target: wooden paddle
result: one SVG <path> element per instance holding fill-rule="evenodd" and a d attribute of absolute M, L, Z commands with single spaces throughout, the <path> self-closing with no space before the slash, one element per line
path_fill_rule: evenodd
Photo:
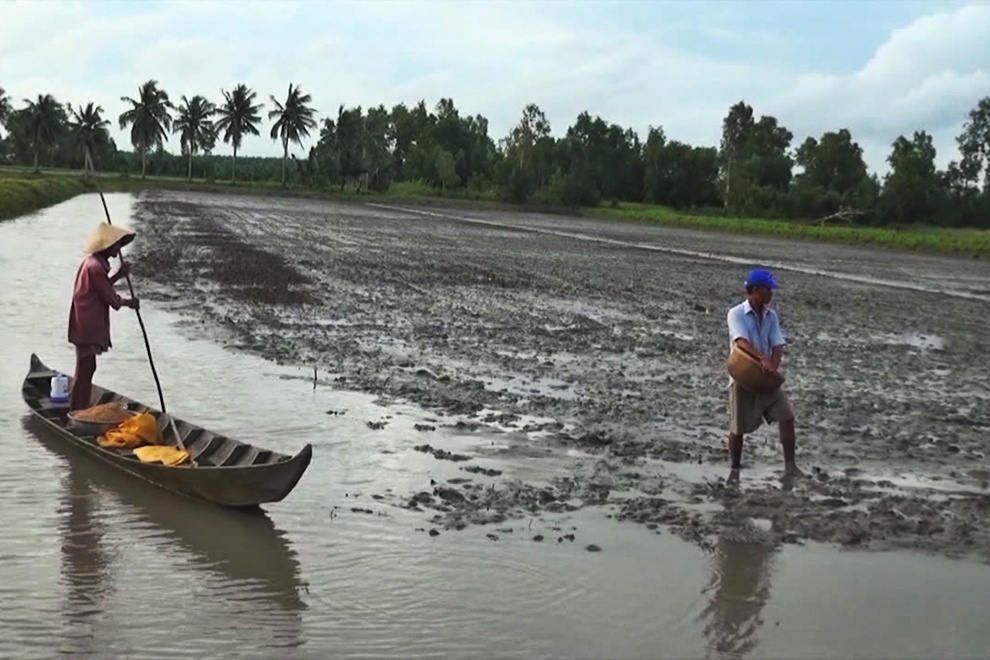
<path fill-rule="evenodd" d="M 160 382 L 154 363 L 147 332 L 139 309 L 135 309 L 142 333 L 159 398 L 162 414 L 166 415 L 176 439 L 179 448 L 188 453 L 173 419 L 167 412 Z M 98 176 L 92 162 L 90 151 L 88 145 L 85 149 L 85 161 L 89 168 L 97 177 L 96 185 L 105 212 L 107 223 L 113 225 L 104 196 L 98 181 Z M 125 271 L 125 278 L 132 298 L 136 298 L 130 276 Z M 118 252 L 122 268 L 125 264 L 122 248 Z M 195 466 L 195 462 L 190 454 L 190 460 Z"/>

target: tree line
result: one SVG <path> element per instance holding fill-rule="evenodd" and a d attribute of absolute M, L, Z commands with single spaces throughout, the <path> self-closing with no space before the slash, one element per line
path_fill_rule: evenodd
<path fill-rule="evenodd" d="M 741 216 L 844 221 L 872 225 L 923 224 L 990 228 L 990 96 L 981 99 L 968 114 L 957 142 L 961 157 L 940 171 L 931 135 L 922 129 L 893 141 L 887 161 L 891 170 L 882 178 L 868 171 L 861 148 L 845 127 L 795 144 L 793 133 L 772 116 L 758 115 L 743 100 L 729 107 L 718 146 L 695 146 L 668 138 L 661 127 L 650 127 L 644 142 L 635 131 L 582 111 L 561 138 L 552 136 L 550 123 L 537 104 L 527 104 L 518 123 L 501 139 L 491 137 L 486 117 L 461 114 L 450 98 L 443 98 L 431 109 L 426 104 L 339 108 L 335 116 L 318 117 L 311 96 L 291 83 L 283 100 L 269 95 L 268 137 L 282 146 L 282 157 L 237 158 L 245 139 L 261 137 L 265 105 L 245 83 L 222 91 L 218 104 L 199 94 L 174 103 L 154 79 L 139 86 L 135 97 L 121 97 L 128 107 L 116 120 L 121 130 L 128 130 L 133 151 L 117 149 L 101 106 L 72 107 L 45 93 L 15 109 L 9 95 L 0 87 L 0 161 L 20 165 L 85 168 L 87 151 L 99 170 L 217 180 L 271 182 L 314 188 L 351 188 L 385 192 L 395 182 L 419 182 L 442 195 L 483 196 L 507 201 L 590 206 L 621 201 L 664 205 L 687 212 Z M 313 137 L 305 158 L 290 155 L 289 148 Z M 212 154 L 219 139 L 233 148 L 230 159 Z M 178 137 L 179 155 L 164 149 L 171 136 Z"/>

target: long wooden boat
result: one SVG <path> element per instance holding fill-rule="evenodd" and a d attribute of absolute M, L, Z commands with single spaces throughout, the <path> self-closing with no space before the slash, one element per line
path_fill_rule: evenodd
<path fill-rule="evenodd" d="M 93 405 L 121 401 L 130 411 L 147 412 L 156 417 L 166 445 L 177 446 L 175 431 L 181 436 L 183 446 L 195 462 L 172 467 L 156 463 L 141 462 L 129 449 L 101 447 L 94 436 L 84 436 L 70 427 L 65 404 L 54 404 L 50 398 L 50 384 L 55 372 L 32 353 L 29 372 L 22 386 L 23 398 L 33 413 L 64 440 L 85 450 L 90 454 L 125 472 L 165 489 L 194 498 L 229 507 L 256 507 L 262 504 L 281 501 L 292 491 L 307 468 L 312 458 L 312 447 L 308 443 L 293 457 L 214 433 L 173 416 L 175 432 L 168 417 L 158 410 L 113 391 L 93 384 Z"/>
<path fill-rule="evenodd" d="M 261 507 L 232 509 L 203 503 L 194 499 L 166 493 L 120 470 L 108 469 L 103 461 L 92 459 L 85 450 L 65 441 L 47 428 L 48 423 L 29 413 L 21 421 L 25 433 L 65 463 L 66 470 L 57 501 L 63 520 L 59 527 L 63 550 L 62 584 L 92 596 L 94 592 L 92 578 L 95 566 L 105 573 L 112 554 L 101 537 L 105 529 L 99 522 L 107 502 L 97 494 L 109 489 L 126 505 L 118 508 L 131 517 L 132 523 L 149 528 L 151 534 L 171 547 L 178 548 L 191 557 L 191 571 L 203 566 L 233 582 L 251 581 L 257 588 L 252 592 L 276 611 L 297 612 L 306 607 L 301 596 L 307 585 L 301 574 L 300 559 L 285 531 L 279 528 Z M 72 559 L 82 552 L 81 565 L 72 565 Z M 76 606 L 90 607 L 90 598 Z"/>

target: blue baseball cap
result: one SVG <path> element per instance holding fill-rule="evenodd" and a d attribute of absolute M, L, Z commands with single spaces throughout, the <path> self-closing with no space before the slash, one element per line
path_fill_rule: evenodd
<path fill-rule="evenodd" d="M 757 287 L 764 286 L 776 290 L 779 286 L 772 272 L 769 270 L 761 268 L 750 270 L 743 285 Z"/>

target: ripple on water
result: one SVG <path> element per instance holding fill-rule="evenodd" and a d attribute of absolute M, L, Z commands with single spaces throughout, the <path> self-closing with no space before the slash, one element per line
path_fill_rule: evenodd
<path fill-rule="evenodd" d="M 602 554 L 589 554 L 583 547 L 593 540 L 637 566 L 657 566 L 662 553 L 671 561 L 673 556 L 641 542 L 653 536 L 634 526 L 616 528 L 595 515 L 570 518 L 579 541 L 556 544 L 545 527 L 566 522 L 543 522 L 538 529 L 506 523 L 498 528 L 468 528 L 462 532 L 444 531 L 437 537 L 408 530 L 416 519 L 400 511 L 386 533 L 375 527 L 371 516 L 343 516 L 336 519 L 322 548 L 310 548 L 306 541 L 302 561 L 308 565 L 308 555 L 318 553 L 323 560 L 308 573 L 313 586 L 308 596 L 312 625 L 308 638 L 315 643 L 332 637 L 334 648 L 349 655 L 390 655 L 399 647 L 405 656 L 480 654 L 519 657 L 594 649 L 601 655 L 614 635 L 635 636 L 644 624 L 642 605 L 633 600 L 609 599 L 609 612 L 598 612 L 602 590 L 617 594 L 626 589 L 666 587 L 668 593 L 677 593 L 681 586 L 648 567 L 646 579 L 629 565 L 618 571 L 614 561 L 602 568 Z M 697 601 L 696 594 L 652 608 L 647 618 L 670 639 L 689 634 Z M 542 531 L 550 540 L 537 544 L 532 537 Z M 497 542 L 487 539 L 488 532 L 498 536 Z M 639 556 L 645 548 L 649 558 Z M 581 642 L 588 635 L 595 640 Z"/>

